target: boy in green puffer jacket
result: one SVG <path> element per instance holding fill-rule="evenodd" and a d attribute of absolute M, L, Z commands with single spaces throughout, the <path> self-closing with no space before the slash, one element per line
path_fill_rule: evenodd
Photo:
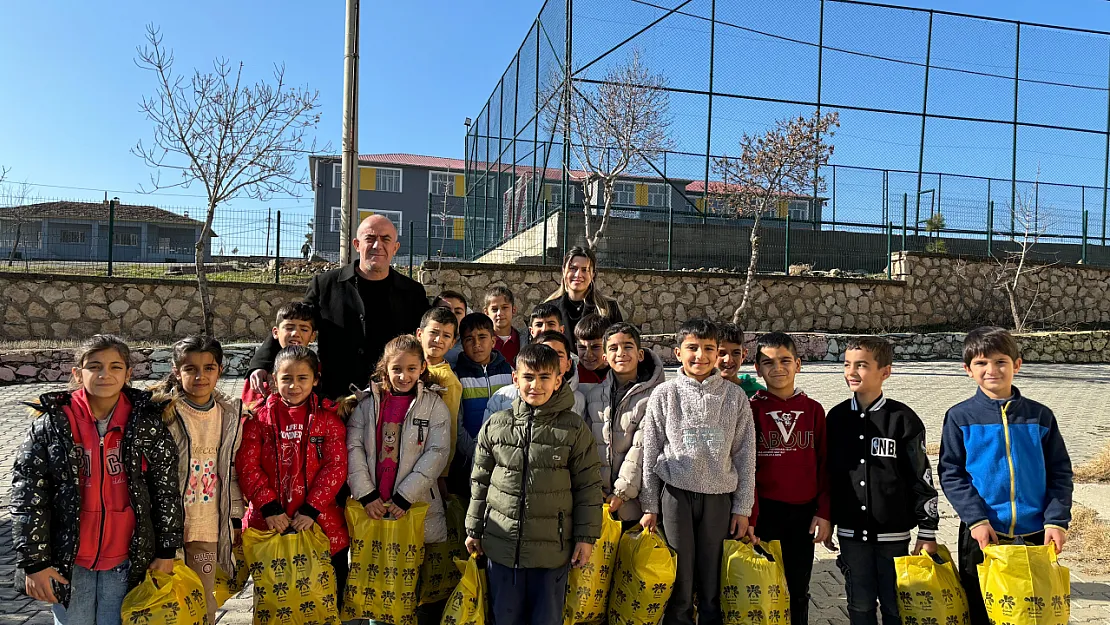
<path fill-rule="evenodd" d="M 513 380 L 520 392 L 511 409 L 494 413 L 478 433 L 472 476 L 472 497 L 466 521 L 468 552 L 486 555 L 493 625 L 560 625 L 566 591 L 568 564 L 577 567 L 587 563 L 601 531 L 602 497 L 600 462 L 592 433 L 582 417 L 572 411 L 574 396 L 569 386 L 562 385 L 557 352 L 542 343 L 524 346 L 518 354 Z"/>

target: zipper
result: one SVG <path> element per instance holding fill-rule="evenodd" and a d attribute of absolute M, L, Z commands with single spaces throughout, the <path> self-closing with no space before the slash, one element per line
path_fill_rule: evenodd
<path fill-rule="evenodd" d="M 1016 501 L 1015 470 L 1012 455 L 1010 431 L 1009 430 L 1008 416 L 1006 410 L 1010 403 L 1008 401 L 1005 405 L 1001 406 L 1001 413 L 1003 425 L 1010 484 L 1010 497 L 1011 519 L 1009 535 L 1013 536 L 1016 528 L 1016 518 L 1017 514 L 1016 505 Z"/>
<path fill-rule="evenodd" d="M 100 486 L 99 491 L 101 508 L 99 533 L 96 556 L 90 569 L 95 570 L 98 563 L 101 551 L 103 545 L 106 513 L 106 505 L 104 497 L 105 486 L 104 482 L 105 472 L 104 443 L 104 436 L 100 436 Z"/>
<path fill-rule="evenodd" d="M 519 564 L 522 541 L 523 530 L 525 522 L 526 510 L 526 484 L 529 468 L 529 454 L 532 433 L 533 415 L 529 408 L 525 433 L 523 466 L 521 474 L 520 500 L 518 505 L 517 540 L 514 562 L 514 569 L 519 568 Z M 560 522 L 560 540 L 562 540 L 561 524 Z"/>
<path fill-rule="evenodd" d="M 564 512 L 560 511 L 558 515 L 558 521 L 559 525 L 558 529 L 559 533 L 560 551 L 564 550 L 564 531 L 563 527 L 564 519 Z"/>

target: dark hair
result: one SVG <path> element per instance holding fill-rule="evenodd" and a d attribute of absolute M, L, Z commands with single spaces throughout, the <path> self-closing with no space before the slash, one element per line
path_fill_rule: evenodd
<path fill-rule="evenodd" d="M 284 320 L 291 320 L 306 321 L 312 324 L 314 331 L 317 323 L 318 310 L 316 306 L 302 301 L 299 301 L 286 304 L 279 308 L 276 314 L 275 326 L 279 326 Z"/>
<path fill-rule="evenodd" d="M 532 341 L 533 343 L 540 344 L 554 341 L 562 344 L 569 358 L 575 351 L 569 340 L 564 333 L 552 330 L 548 330 L 543 332 Z"/>
<path fill-rule="evenodd" d="M 282 365 L 289 361 L 296 362 L 303 362 L 309 365 L 315 376 L 319 378 L 319 360 L 316 352 L 307 347 L 299 345 L 292 345 L 284 348 L 280 350 L 275 358 L 272 372 L 276 374 Z"/>
<path fill-rule="evenodd" d="M 681 325 L 676 333 L 675 338 L 676 346 L 680 346 L 687 337 L 692 336 L 701 340 L 713 340 L 719 342 L 720 338 L 718 325 L 713 322 L 704 318 L 694 318 L 686 321 Z"/>
<path fill-rule="evenodd" d="M 457 299 L 463 303 L 464 308 L 469 308 L 468 302 L 464 295 L 456 291 L 450 290 L 443 290 L 438 294 L 433 302 L 433 306 L 440 306 L 446 303 L 445 299 Z"/>
<path fill-rule="evenodd" d="M 893 349 L 890 343 L 885 339 L 875 336 L 862 336 L 850 338 L 846 345 L 845 350 L 864 350 L 870 353 L 880 368 L 891 366 L 893 362 Z"/>
<path fill-rule="evenodd" d="M 389 387 L 388 366 L 390 361 L 402 353 L 408 353 L 417 357 L 423 363 L 425 359 L 421 344 L 414 335 L 408 334 L 398 336 L 392 339 L 385 345 L 383 352 L 372 373 L 371 382 L 376 381 L 392 392 L 393 389 Z M 428 384 L 428 372 L 426 367 L 420 378 L 421 383 Z M 446 310 L 439 307 L 438 310 Z"/>
<path fill-rule="evenodd" d="M 641 336 L 639 330 L 634 326 L 628 323 L 623 322 L 619 322 L 609 326 L 606 330 L 603 336 L 603 340 L 606 345 L 611 337 L 617 334 L 627 334 L 631 336 L 637 349 L 641 349 Z"/>
<path fill-rule="evenodd" d="M 758 364 L 762 348 L 766 347 L 775 348 L 787 348 L 797 359 L 798 355 L 797 350 L 794 340 L 787 334 L 783 332 L 771 332 L 759 336 L 757 340 L 755 359 Z"/>
<path fill-rule="evenodd" d="M 575 327 L 574 334 L 576 340 L 583 341 L 590 341 L 602 339 L 609 324 L 607 320 L 596 313 L 589 313 L 581 318 Z"/>
<path fill-rule="evenodd" d="M 173 369 L 179 369 L 189 354 L 201 354 L 206 353 L 211 354 L 218 365 L 223 367 L 223 349 L 219 341 L 213 338 L 199 335 L 192 335 L 177 341 L 172 348 L 172 362 L 173 368 L 163 380 L 154 386 L 151 390 L 157 389 L 168 393 L 175 388 L 181 388 L 180 378 Z"/>
<path fill-rule="evenodd" d="M 973 359 L 982 356 L 989 356 L 995 354 L 1002 354 L 1015 361 L 1021 357 L 1020 350 L 1016 341 L 1010 332 L 1000 327 L 984 326 L 973 330 L 967 334 L 964 341 L 963 358 L 965 366 L 970 366 Z"/>
<path fill-rule="evenodd" d="M 459 336 L 464 337 L 469 334 L 481 330 L 488 330 L 492 336 L 494 329 L 493 322 L 486 314 L 478 312 L 466 314 L 461 321 L 459 327 Z"/>
<path fill-rule="evenodd" d="M 718 324 L 720 342 L 726 342 L 743 345 L 745 340 L 745 334 L 739 325 L 729 322 Z"/>
<path fill-rule="evenodd" d="M 532 311 L 529 317 L 529 325 L 537 319 L 544 319 L 550 317 L 555 317 L 561 326 L 565 324 L 561 310 L 554 304 L 548 302 L 544 302 L 535 306 Z"/>
<path fill-rule="evenodd" d="M 531 343 L 521 348 L 516 359 L 516 365 L 517 369 L 524 366 L 536 371 L 546 371 L 559 372 L 559 358 L 557 353 L 551 348 L 545 345 L 538 343 Z"/>
<path fill-rule="evenodd" d="M 496 285 L 489 288 L 484 295 L 484 308 L 488 308 L 491 300 L 499 297 L 503 297 L 508 301 L 509 305 L 515 307 L 515 298 L 511 290 L 507 287 L 503 285 Z"/>
<path fill-rule="evenodd" d="M 116 350 L 129 369 L 131 365 L 131 352 L 129 346 L 119 336 L 112 334 L 97 334 L 84 341 L 74 352 L 74 368 L 83 368 L 92 355 L 99 352 L 112 349 Z M 80 387 L 80 380 L 74 375 L 69 382 L 72 390 Z"/>
<path fill-rule="evenodd" d="M 420 321 L 420 328 L 425 328 L 429 322 L 435 322 L 444 325 L 449 325 L 453 327 L 456 333 L 458 333 L 459 327 L 459 321 L 451 310 L 440 306 L 436 306 L 427 310 L 422 317 Z"/>

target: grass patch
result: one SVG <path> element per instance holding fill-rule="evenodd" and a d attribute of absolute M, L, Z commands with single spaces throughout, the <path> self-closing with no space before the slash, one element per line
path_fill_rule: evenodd
<path fill-rule="evenodd" d="M 1110 444 L 1106 444 L 1099 452 L 1096 456 L 1074 468 L 1074 481 L 1084 483 L 1099 483 L 1110 482 Z"/>
<path fill-rule="evenodd" d="M 1110 573 L 1110 525 L 1099 518 L 1097 512 L 1082 505 L 1075 505 L 1072 511 L 1073 516 L 1068 534 L 1069 542 L 1064 553 L 1085 572 L 1096 574 Z"/>

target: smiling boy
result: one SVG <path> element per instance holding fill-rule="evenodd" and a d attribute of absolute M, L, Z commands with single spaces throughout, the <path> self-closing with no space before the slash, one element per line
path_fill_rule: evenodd
<path fill-rule="evenodd" d="M 1012 381 L 1023 365 L 1015 337 L 1002 328 L 984 327 L 969 332 L 964 341 L 964 370 L 980 387 L 974 396 L 949 409 L 944 420 L 938 470 L 943 490 L 960 518 L 959 553 L 960 575 L 967 596 L 973 625 L 989 623 L 980 592 L 976 566 L 983 562 L 982 548 L 1021 537 L 1026 545 L 1053 544 L 1058 554 L 1063 548 L 1071 515 L 1073 483 L 1071 462 L 1054 415 L 1049 408 L 1022 395 Z"/>
<path fill-rule="evenodd" d="M 492 396 L 502 387 L 512 383 L 512 369 L 502 355 L 494 350 L 494 326 L 490 318 L 483 313 L 470 313 L 464 317 L 460 325 L 460 334 L 463 350 L 453 368 L 462 386 L 462 397 L 457 435 L 457 446 L 456 467 L 451 469 L 450 491 L 459 495 L 470 491 L 466 481 L 474 453 L 475 439 L 482 425 L 487 404 Z"/>
<path fill-rule="evenodd" d="M 449 432 L 449 459 L 440 479 L 440 491 L 445 494 L 447 490 L 446 479 L 455 455 L 459 413 L 462 395 L 462 384 L 445 358 L 446 354 L 456 342 L 458 323 L 457 319 L 451 311 L 442 307 L 432 307 L 425 313 L 416 332 L 416 338 L 420 342 L 427 365 L 428 384 L 443 387 L 442 398 L 450 413 Z"/>
<path fill-rule="evenodd" d="M 529 329 L 530 340 L 534 340 L 536 337 L 544 332 L 553 331 L 564 332 L 565 330 L 562 314 L 558 307 L 550 303 L 541 303 L 534 308 L 529 318 Z"/>
<path fill-rule="evenodd" d="M 512 325 L 512 319 L 515 312 L 515 299 L 511 290 L 502 284 L 488 288 L 484 298 L 484 311 L 494 323 L 495 343 L 495 348 L 512 366 L 522 344 L 521 334 Z"/>
<path fill-rule="evenodd" d="M 274 326 L 271 333 L 281 349 L 292 346 L 308 346 L 316 340 L 316 321 L 318 309 L 313 305 L 298 301 L 287 304 L 278 309 Z M 269 371 L 264 369 L 255 369 L 244 383 L 240 398 L 245 408 L 250 408 L 266 398 L 269 392 L 273 392 L 272 377 Z M 255 392 L 260 388 L 266 392 Z"/>
<path fill-rule="evenodd" d="M 724 323 L 720 325 L 721 333 L 721 339 L 718 354 L 717 367 L 723 377 L 741 386 L 750 399 L 757 391 L 766 389 L 754 377 L 749 374 L 740 375 L 739 371 L 747 357 L 748 351 L 744 346 L 744 331 L 734 323 Z"/>

